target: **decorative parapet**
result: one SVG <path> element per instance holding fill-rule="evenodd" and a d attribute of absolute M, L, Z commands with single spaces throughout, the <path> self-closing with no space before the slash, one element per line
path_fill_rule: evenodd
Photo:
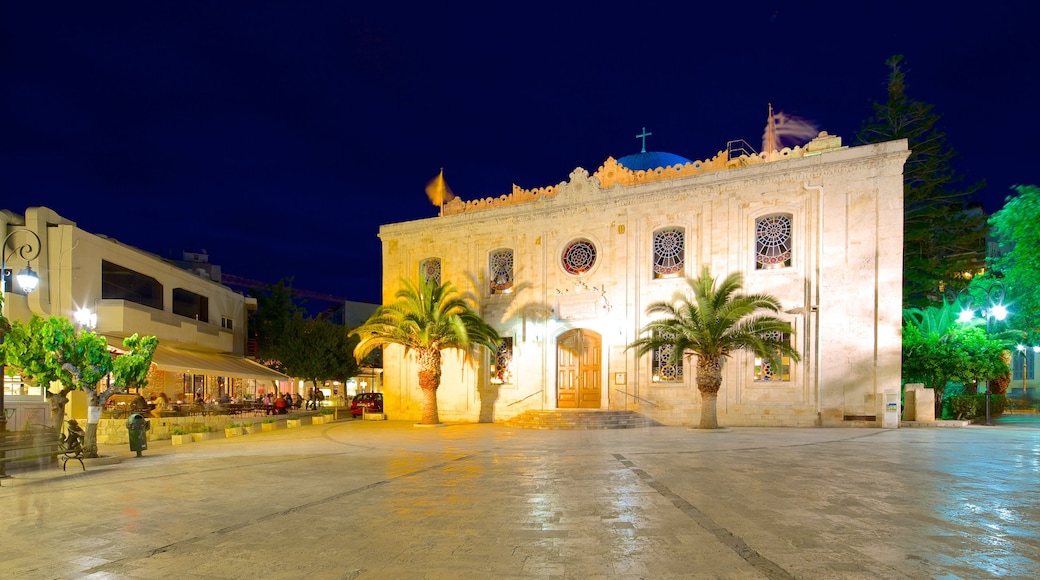
<path fill-rule="evenodd" d="M 768 153 L 743 154 L 731 157 L 727 151 L 721 151 L 710 159 L 648 170 L 633 170 L 621 165 L 612 157 L 608 157 L 602 166 L 593 174 L 602 188 L 610 188 L 616 185 L 631 186 L 687 177 L 724 170 L 741 168 L 769 162 L 814 155 L 842 148 L 840 136 L 830 135 L 824 131 L 803 147 L 786 148 Z M 444 204 L 441 215 L 453 215 L 488 209 L 524 204 L 555 197 L 565 183 L 533 189 L 523 189 L 514 184 L 510 194 L 467 201 L 456 198 Z"/>
<path fill-rule="evenodd" d="M 468 201 L 463 201 L 457 197 L 443 205 L 442 215 L 452 215 L 493 208 L 530 203 L 539 199 L 555 197 L 559 191 L 559 185 L 530 189 L 523 189 L 513 183 L 511 194 L 502 194 L 498 197 L 491 197 Z"/>

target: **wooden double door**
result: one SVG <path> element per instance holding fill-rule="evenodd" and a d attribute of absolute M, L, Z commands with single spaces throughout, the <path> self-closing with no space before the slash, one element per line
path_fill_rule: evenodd
<path fill-rule="evenodd" d="M 601 387 L 602 341 L 600 334 L 582 329 L 575 329 L 560 335 L 557 341 L 557 359 L 558 369 L 557 392 L 557 408 L 601 408 Z"/>

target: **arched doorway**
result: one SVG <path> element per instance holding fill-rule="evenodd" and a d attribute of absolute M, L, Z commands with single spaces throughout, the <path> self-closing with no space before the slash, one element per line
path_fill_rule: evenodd
<path fill-rule="evenodd" d="M 561 335 L 557 338 L 557 361 L 558 369 L 557 392 L 557 408 L 601 408 L 601 377 L 602 341 L 600 335 L 591 331 L 576 328 Z"/>

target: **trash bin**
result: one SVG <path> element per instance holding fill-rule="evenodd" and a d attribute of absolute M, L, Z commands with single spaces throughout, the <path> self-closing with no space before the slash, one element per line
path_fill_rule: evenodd
<path fill-rule="evenodd" d="M 137 452 L 137 456 L 140 457 L 143 450 L 147 449 L 147 442 L 146 433 L 150 428 L 150 422 L 146 420 L 142 414 L 138 413 L 132 413 L 125 424 L 128 430 L 130 450 Z"/>

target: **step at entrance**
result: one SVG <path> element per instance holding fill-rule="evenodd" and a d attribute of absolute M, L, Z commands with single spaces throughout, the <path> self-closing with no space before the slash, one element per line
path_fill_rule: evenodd
<path fill-rule="evenodd" d="M 574 410 L 562 409 L 560 410 L 537 410 L 527 411 L 502 423 L 504 426 L 528 429 L 563 430 L 587 430 L 643 428 L 661 425 L 650 418 L 631 411 Z"/>

